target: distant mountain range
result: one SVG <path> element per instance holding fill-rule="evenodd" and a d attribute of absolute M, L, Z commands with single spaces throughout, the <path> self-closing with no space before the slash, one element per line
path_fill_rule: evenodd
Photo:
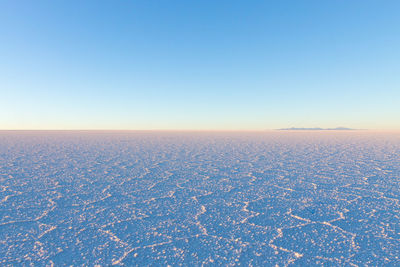
<path fill-rule="evenodd" d="M 290 128 L 282 128 L 277 130 L 287 130 L 292 131 L 303 130 L 320 131 L 338 130 L 348 131 L 351 130 L 357 130 L 355 129 L 343 127 L 331 128 L 317 128 L 319 127 L 313 128 L 297 128 L 294 127 Z"/>

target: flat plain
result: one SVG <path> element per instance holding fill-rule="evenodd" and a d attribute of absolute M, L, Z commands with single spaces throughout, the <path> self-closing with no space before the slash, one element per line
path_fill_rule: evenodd
<path fill-rule="evenodd" d="M 187 266 L 216 265 L 293 266 L 328 265 L 353 266 L 400 265 L 400 133 L 376 133 L 365 131 L 339 132 L 287 132 L 283 131 L 254 133 L 160 132 L 22 132 L 2 131 L 0 135 L 0 266 L 29 265 L 72 265 L 77 266 L 92 265 L 183 265 Z"/>

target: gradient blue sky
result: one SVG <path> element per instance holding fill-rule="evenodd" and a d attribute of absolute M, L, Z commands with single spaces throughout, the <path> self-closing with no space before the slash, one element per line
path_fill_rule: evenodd
<path fill-rule="evenodd" d="M 0 6 L 0 129 L 200 129 L 259 130 L 286 127 L 333 127 L 340 126 L 375 129 L 400 129 L 400 1 L 319 1 L 147 1 L 3 1 Z"/>

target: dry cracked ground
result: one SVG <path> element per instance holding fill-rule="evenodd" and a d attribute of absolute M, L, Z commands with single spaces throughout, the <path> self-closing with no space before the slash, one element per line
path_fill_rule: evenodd
<path fill-rule="evenodd" d="M 32 265 L 36 266 L 137 265 L 169 265 L 200 266 L 205 265 L 302 266 L 316 265 L 353 266 L 400 265 L 400 134 L 357 132 L 330 133 L 324 132 L 306 133 L 294 132 L 234 133 L 80 132 L 0 132 L 0 266 Z"/>

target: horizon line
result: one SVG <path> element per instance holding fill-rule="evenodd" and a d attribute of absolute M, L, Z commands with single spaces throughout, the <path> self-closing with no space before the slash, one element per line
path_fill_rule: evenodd
<path fill-rule="evenodd" d="M 393 132 L 400 131 L 400 129 L 360 129 L 340 130 L 332 129 L 326 130 L 325 128 L 321 129 L 300 129 L 292 130 L 289 128 L 267 129 L 54 129 L 50 128 L 48 129 L 0 129 L 0 132 L 25 132 L 32 131 L 42 132 L 46 131 L 53 132 L 70 132 L 74 131 L 79 132 L 309 132 L 354 132 L 367 131 L 372 132 L 376 131 L 385 132 Z"/>

